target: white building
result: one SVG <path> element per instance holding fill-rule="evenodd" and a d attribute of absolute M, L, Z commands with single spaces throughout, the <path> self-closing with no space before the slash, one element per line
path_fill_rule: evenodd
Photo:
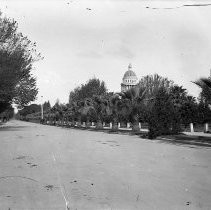
<path fill-rule="evenodd" d="M 129 64 L 128 69 L 125 73 L 122 80 L 121 87 L 121 92 L 123 92 L 131 88 L 136 86 L 138 82 L 138 79 L 134 71 L 132 71 L 132 66 L 133 65 Z"/>

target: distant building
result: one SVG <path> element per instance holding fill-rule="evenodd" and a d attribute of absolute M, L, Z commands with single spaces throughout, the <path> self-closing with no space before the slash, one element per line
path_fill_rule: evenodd
<path fill-rule="evenodd" d="M 134 71 L 132 71 L 132 66 L 133 65 L 129 64 L 128 69 L 125 73 L 122 80 L 121 87 L 121 92 L 123 92 L 131 88 L 136 86 L 138 82 L 138 79 Z"/>

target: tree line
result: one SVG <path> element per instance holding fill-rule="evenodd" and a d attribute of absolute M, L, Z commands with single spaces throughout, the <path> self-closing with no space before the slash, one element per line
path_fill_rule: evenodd
<path fill-rule="evenodd" d="M 149 132 L 148 137 L 152 139 L 160 135 L 177 134 L 182 131 L 182 125 L 189 126 L 190 123 L 206 123 L 211 121 L 210 101 L 204 93 L 204 86 L 198 99 L 188 94 L 186 89 L 177 85 L 172 81 L 167 78 L 155 74 L 142 77 L 137 86 L 126 91 L 117 93 L 108 92 L 105 83 L 94 77 L 69 93 L 69 104 L 62 104 L 57 101 L 54 106 L 45 108 L 43 122 L 54 125 L 59 123 L 63 125 L 74 126 L 81 127 L 83 121 L 88 129 L 93 121 L 96 125 L 96 129 L 103 129 L 103 123 L 112 123 L 112 130 L 118 130 L 118 123 L 126 124 L 130 121 L 132 128 L 132 132 L 140 132 L 139 123 L 148 123 Z M 25 120 L 36 119 L 40 120 L 40 112 L 25 115 Z"/>

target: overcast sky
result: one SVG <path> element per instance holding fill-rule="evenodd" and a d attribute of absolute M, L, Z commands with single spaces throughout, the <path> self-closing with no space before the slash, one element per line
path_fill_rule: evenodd
<path fill-rule="evenodd" d="M 109 91 L 120 91 L 120 83 L 129 63 L 132 63 L 133 69 L 139 78 L 148 74 L 152 74 L 157 73 L 170 79 L 174 80 L 176 84 L 183 85 L 191 95 L 197 96 L 200 89 L 190 82 L 202 76 L 209 76 L 211 65 L 211 6 L 186 6 L 194 3 L 190 1 L 176 1 L 172 2 L 164 1 L 160 2 L 156 1 L 143 1 L 109 0 L 87 1 L 73 0 L 67 1 L 59 0 L 55 1 L 9 0 L 6 1 L 0 0 L 0 9 L 6 17 L 11 17 L 18 21 L 19 26 L 19 30 L 31 40 L 36 42 L 38 51 L 44 56 L 44 59 L 36 64 L 36 68 L 33 72 L 36 76 L 39 93 L 37 102 L 40 102 L 40 96 L 54 104 L 57 98 L 62 102 L 68 102 L 68 96 L 70 91 L 94 76 L 105 81 Z M 199 2 L 204 4 L 209 1 Z"/>

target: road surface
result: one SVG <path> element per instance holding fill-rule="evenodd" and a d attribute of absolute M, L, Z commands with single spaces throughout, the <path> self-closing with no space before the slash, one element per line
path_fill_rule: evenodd
<path fill-rule="evenodd" d="M 117 134 L 109 134 L 102 132 L 63 128 L 18 121 L 10 121 L 4 126 L 0 128 L 0 210 L 60 210 L 103 210 L 107 209 L 111 210 L 150 210 L 157 209 L 155 210 L 211 209 L 211 153 L 210 148 L 202 147 L 192 147 L 177 145 L 142 139 L 137 136 L 133 136 Z"/>

